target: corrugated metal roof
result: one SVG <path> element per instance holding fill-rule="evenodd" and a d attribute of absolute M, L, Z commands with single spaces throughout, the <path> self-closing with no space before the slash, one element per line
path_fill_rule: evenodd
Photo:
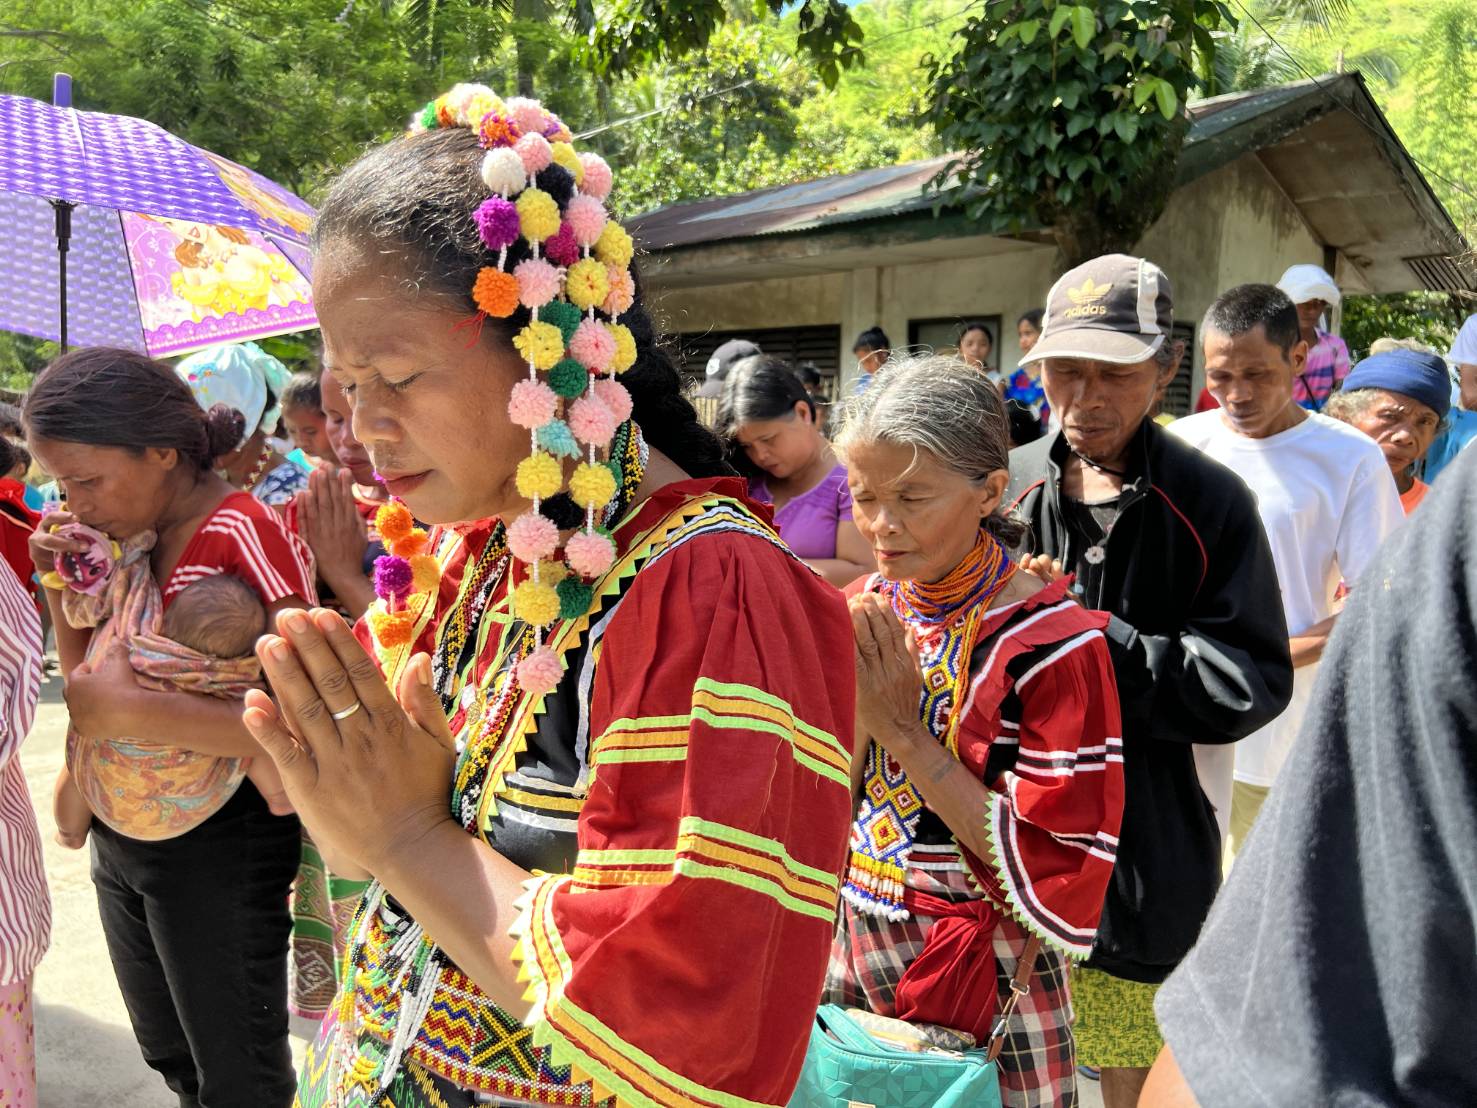
<path fill-rule="evenodd" d="M 881 218 L 927 209 L 935 200 L 923 189 L 956 155 L 951 155 L 735 194 L 668 205 L 632 218 L 627 225 L 647 251 L 810 230 L 824 226 Z M 1187 108 L 1193 120 L 1186 147 L 1219 137 L 1239 125 L 1276 112 L 1308 95 L 1323 96 L 1328 81 L 1341 78 L 1325 78 L 1321 82 L 1301 81 L 1269 89 L 1230 94 L 1191 103 Z"/>

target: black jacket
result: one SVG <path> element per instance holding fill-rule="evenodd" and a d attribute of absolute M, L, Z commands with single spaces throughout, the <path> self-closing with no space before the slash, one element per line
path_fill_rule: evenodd
<path fill-rule="evenodd" d="M 1136 455 L 1105 550 L 1102 604 L 1111 617 L 1107 631 L 1122 708 L 1125 800 L 1117 862 L 1090 964 L 1130 981 L 1162 982 L 1193 944 L 1221 881 L 1221 842 L 1213 810 L 1198 783 L 1191 744 L 1234 743 L 1273 719 L 1287 706 L 1293 686 L 1288 637 L 1274 563 L 1252 494 L 1234 473 L 1146 420 L 1135 443 Z M 1011 451 L 1012 485 L 1005 498 L 1032 527 L 1029 551 L 1062 558 L 1068 541 L 1060 507 L 1061 466 L 1069 451 L 1060 433 Z"/>

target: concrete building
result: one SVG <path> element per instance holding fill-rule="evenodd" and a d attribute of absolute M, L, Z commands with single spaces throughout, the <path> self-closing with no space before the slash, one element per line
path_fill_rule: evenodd
<path fill-rule="evenodd" d="M 879 324 L 895 343 L 951 348 L 963 320 L 984 319 L 995 333 L 995 364 L 1016 365 L 1015 322 L 1020 313 L 1041 305 L 1055 276 L 1055 249 L 1047 233 L 981 235 L 960 212 L 936 215 L 924 187 L 950 160 L 946 157 L 671 206 L 640 215 L 629 223 L 644 251 L 643 274 L 663 325 L 681 341 L 685 362 L 699 374 L 712 348 L 729 337 L 753 337 L 769 352 L 813 363 L 841 383 L 856 373 L 849 346 L 860 330 Z M 1471 277 L 1451 259 L 1465 250 L 1459 233 L 1356 73 L 1196 101 L 1174 195 L 1138 250 L 1164 268 L 1174 285 L 1177 323 L 1188 340 L 1215 294 L 1237 283 L 1274 280 L 1293 262 L 1322 263 L 1349 294 L 1468 289 Z M 1199 390 L 1202 377 L 1198 349 L 1167 397 L 1167 408 L 1183 413 Z"/>

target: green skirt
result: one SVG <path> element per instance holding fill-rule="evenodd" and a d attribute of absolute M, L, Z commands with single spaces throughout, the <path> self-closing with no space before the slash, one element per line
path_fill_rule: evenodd
<path fill-rule="evenodd" d="M 1120 979 L 1098 970 L 1077 966 L 1071 971 L 1071 1000 L 1075 1015 L 1074 1032 L 1078 1062 L 1094 1068 L 1125 1068 L 1148 1067 L 1153 1064 L 1163 1044 L 1153 1010 L 1153 1002 L 1159 986 Z"/>

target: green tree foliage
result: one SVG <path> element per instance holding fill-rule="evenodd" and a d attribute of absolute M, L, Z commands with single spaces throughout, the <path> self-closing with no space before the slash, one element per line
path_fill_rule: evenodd
<path fill-rule="evenodd" d="M 876 0 L 856 10 L 869 42 L 867 65 L 846 72 L 833 92 L 825 92 L 817 75 L 793 56 L 794 19 L 728 22 L 713 33 L 704 51 L 682 61 L 654 65 L 636 77 L 607 86 L 608 105 L 618 122 L 588 139 L 619 167 L 617 205 L 629 213 L 671 202 L 805 180 L 932 156 L 943 151 L 931 128 L 917 125 L 921 89 L 915 78 L 923 55 L 946 45 L 950 30 L 959 23 L 958 0 Z"/>
<path fill-rule="evenodd" d="M 587 0 L 574 0 L 570 18 L 588 44 L 587 55 L 598 72 L 614 76 L 629 75 L 655 62 L 678 60 L 705 49 L 716 32 L 730 19 L 730 9 L 720 0 L 617 0 L 597 5 Z M 806 57 L 825 86 L 834 88 L 842 72 L 863 60 L 858 47 L 865 35 L 851 8 L 841 0 L 801 0 L 797 5 L 781 0 L 753 0 L 749 14 L 779 14 L 787 7 L 793 8 L 794 41 L 799 53 Z"/>
<path fill-rule="evenodd" d="M 1477 194 L 1471 170 L 1477 163 L 1477 7 L 1468 0 L 1361 0 L 1340 5 L 1332 18 L 1277 24 L 1275 6 L 1264 2 L 1250 8 L 1267 30 L 1255 29 L 1263 53 L 1280 61 L 1279 81 L 1357 67 L 1370 81 L 1371 89 L 1403 143 L 1420 164 L 1435 191 L 1471 240 L 1477 233 Z"/>
<path fill-rule="evenodd" d="M 1380 337 L 1412 338 L 1431 346 L 1444 355 L 1450 348 L 1463 321 L 1473 308 L 1458 298 L 1447 294 L 1427 292 L 1415 292 L 1370 296 L 1349 297 L 1344 300 L 1340 331 L 1355 359 L 1366 356 L 1371 344 Z"/>
<path fill-rule="evenodd" d="M 959 30 L 956 50 L 930 64 L 931 97 L 927 113 L 947 147 L 962 151 L 949 196 L 989 230 L 1052 229 L 1064 267 L 1113 250 L 1130 250 L 1162 211 L 1173 185 L 1174 167 L 1188 124 L 1183 108 L 1199 81 L 1193 64 L 1196 52 L 1213 52 L 1212 32 L 1228 19 L 1225 6 L 1215 0 L 1112 0 L 1092 5 L 1046 0 L 991 0 Z"/>

